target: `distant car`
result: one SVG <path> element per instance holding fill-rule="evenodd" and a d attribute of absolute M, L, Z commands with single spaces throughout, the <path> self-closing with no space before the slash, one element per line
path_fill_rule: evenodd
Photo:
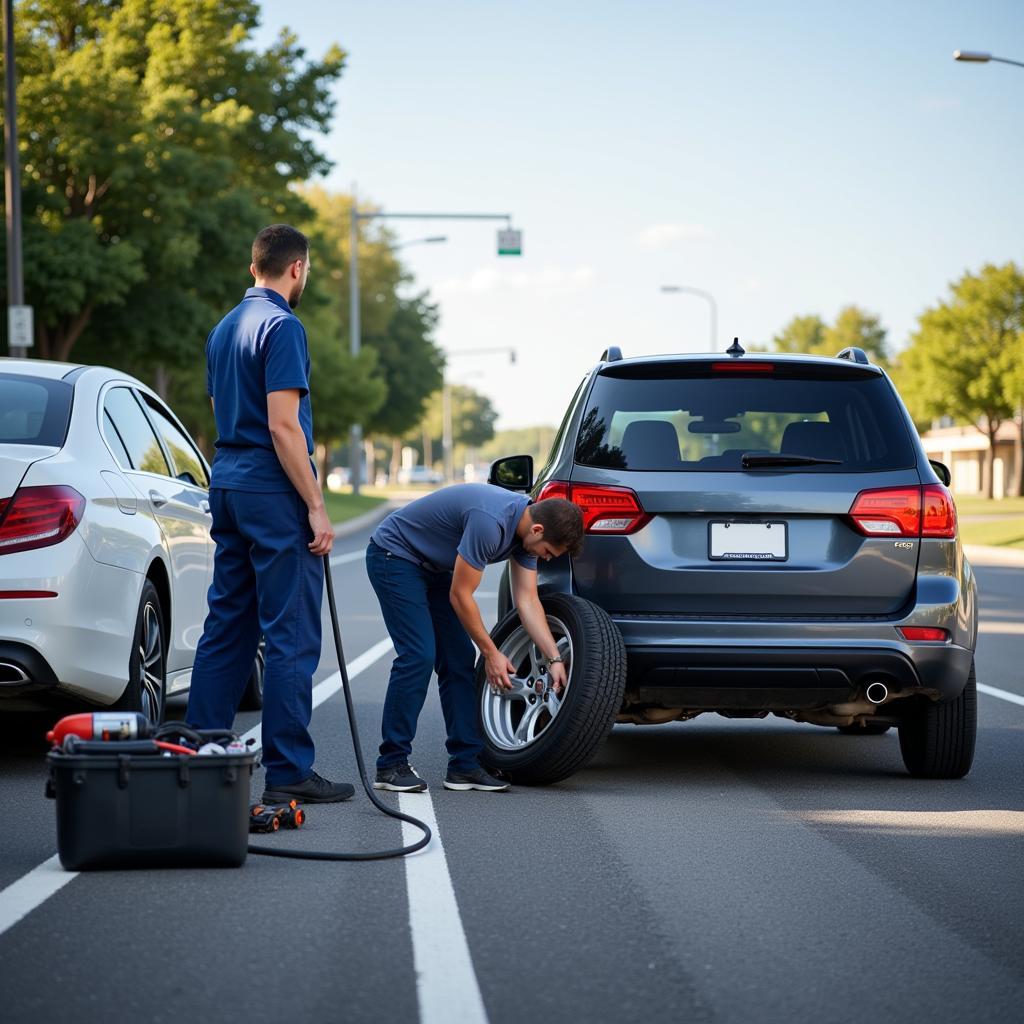
<path fill-rule="evenodd" d="M 537 697 L 538 666 L 513 615 L 496 628 L 503 652 L 520 661 L 523 685 L 509 692 L 480 687 L 480 707 L 489 764 L 534 781 L 549 781 L 616 721 L 655 725 L 714 711 L 731 719 L 779 715 L 865 737 L 897 726 L 904 765 L 916 777 L 957 778 L 972 764 L 976 731 L 975 649 L 978 627 L 976 581 L 960 542 L 947 468 L 928 460 L 907 411 L 888 376 L 859 349 L 846 349 L 837 358 L 746 353 L 737 344 L 728 353 L 623 359 L 614 348 L 584 377 L 566 413 L 547 464 L 534 481 L 529 456 L 495 462 L 490 482 L 533 493 L 534 498 L 565 497 L 582 508 L 586 536 L 583 553 L 539 566 L 539 587 L 548 609 L 561 649 L 586 655 L 603 637 L 576 637 L 561 609 L 570 594 L 603 608 L 625 645 L 625 671 L 592 686 L 603 666 L 582 664 L 587 701 L 614 690 L 615 706 L 607 713 L 573 707 L 574 670 L 561 703 Z M 499 590 L 499 610 L 510 611 L 507 569 Z"/>
<path fill-rule="evenodd" d="M 167 694 L 186 692 L 206 613 L 213 558 L 208 496 L 209 467 L 193 440 L 163 401 L 141 382 L 116 370 L 33 360 L 0 359 L 0 711 L 36 710 L 70 702 L 138 710 L 155 720 L 161 718 Z M 262 650 L 247 686 L 245 707 L 262 704 Z"/>
<path fill-rule="evenodd" d="M 397 475 L 397 483 L 403 485 L 436 485 L 445 482 L 442 474 L 430 467 L 421 465 L 411 467 L 399 469 Z"/>

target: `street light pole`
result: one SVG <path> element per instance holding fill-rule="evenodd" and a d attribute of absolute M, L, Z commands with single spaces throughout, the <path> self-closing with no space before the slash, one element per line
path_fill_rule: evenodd
<path fill-rule="evenodd" d="M 508 227 L 512 219 L 511 214 L 469 213 L 415 213 L 375 211 L 359 212 L 355 187 L 353 185 L 350 236 L 350 352 L 353 357 L 358 356 L 361 346 L 359 312 L 358 225 L 361 220 L 392 219 L 461 221 L 466 220 L 503 220 Z M 354 424 L 351 429 L 350 440 L 350 478 L 354 494 L 358 494 L 360 489 L 361 461 L 360 454 L 362 433 L 361 424 Z"/>
<path fill-rule="evenodd" d="M 1024 67 L 1024 62 L 998 57 L 986 52 L 979 51 L 957 50 L 952 54 L 955 61 L 962 62 L 980 63 L 997 62 L 1013 65 L 1020 67 Z"/>
<path fill-rule="evenodd" d="M 691 294 L 701 297 L 709 303 L 710 319 L 710 342 L 711 350 L 714 351 L 717 343 L 717 304 L 712 294 L 702 289 L 688 286 L 676 285 L 663 285 L 660 290 L 664 293 L 680 293 Z"/>
<path fill-rule="evenodd" d="M 4 114 L 6 233 L 9 341 L 10 343 L 11 307 L 24 307 L 24 285 L 22 255 L 22 220 L 20 167 L 17 130 L 16 72 L 13 27 L 13 0 L 3 0 L 3 20 L 5 77 Z M 27 354 L 25 346 L 9 344 L 10 356 L 24 358 Z"/>

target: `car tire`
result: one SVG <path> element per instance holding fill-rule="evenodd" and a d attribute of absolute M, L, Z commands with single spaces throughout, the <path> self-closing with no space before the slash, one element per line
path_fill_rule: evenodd
<path fill-rule="evenodd" d="M 265 663 L 266 659 L 265 652 L 265 638 L 261 636 L 254 665 L 239 705 L 239 711 L 258 711 L 263 709 L 263 692 L 265 672 Z"/>
<path fill-rule="evenodd" d="M 850 725 L 838 726 L 837 731 L 845 735 L 862 736 L 874 736 L 886 733 L 891 727 L 890 723 L 886 723 L 864 722 L 866 723 L 855 723 Z"/>
<path fill-rule="evenodd" d="M 977 697 L 975 667 L 972 661 L 967 683 L 959 696 L 951 700 L 934 702 L 906 713 L 898 727 L 901 752 L 908 772 L 915 777 L 946 779 L 962 778 L 970 770 L 975 750 L 977 723 Z"/>
<path fill-rule="evenodd" d="M 146 579 L 141 592 L 128 669 L 128 684 L 114 708 L 141 712 L 155 725 L 163 722 L 166 700 L 166 633 L 159 594 L 151 580 Z"/>
<path fill-rule="evenodd" d="M 550 695 L 539 696 L 525 684 L 512 696 L 494 695 L 487 684 L 482 657 L 477 664 L 477 705 L 484 746 L 482 761 L 489 770 L 500 772 L 514 784 L 543 785 L 563 780 L 584 766 L 607 736 L 623 703 L 626 679 L 626 651 L 620 632 L 605 611 L 585 599 L 561 594 L 547 594 L 540 598 L 559 648 L 567 658 L 568 682 L 553 714 Z M 514 609 L 498 623 L 491 635 L 498 647 L 517 667 L 517 680 L 537 679 L 536 670 L 541 662 Z"/>

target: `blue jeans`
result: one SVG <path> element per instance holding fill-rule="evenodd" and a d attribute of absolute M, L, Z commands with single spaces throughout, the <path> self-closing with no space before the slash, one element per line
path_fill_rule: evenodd
<path fill-rule="evenodd" d="M 312 539 L 306 506 L 296 492 L 260 493 L 211 489 L 212 537 L 216 544 L 213 579 L 208 595 L 209 608 L 193 669 L 186 721 L 198 728 L 230 728 L 252 671 L 261 632 L 267 640 L 262 724 L 263 762 L 268 787 L 296 784 L 311 776 L 315 748 L 308 730 L 312 711 L 312 681 L 321 653 L 322 559 L 310 553 L 307 546 Z"/>
<path fill-rule="evenodd" d="M 450 769 L 457 772 L 471 771 L 479 767 L 479 757 L 483 746 L 477 719 L 474 646 L 449 601 L 452 573 L 431 571 L 388 552 L 371 542 L 366 555 L 368 576 L 379 601 L 383 617 L 396 650 L 382 716 L 382 738 L 377 766 L 381 769 L 409 760 L 417 723 L 428 690 L 432 672 L 437 671 L 441 705 L 447 732 L 447 747 Z"/>

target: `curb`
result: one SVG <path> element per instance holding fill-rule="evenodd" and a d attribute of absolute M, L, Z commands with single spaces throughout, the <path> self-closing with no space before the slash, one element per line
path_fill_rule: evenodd
<path fill-rule="evenodd" d="M 975 565 L 988 566 L 1024 567 L 1024 550 L 982 545 L 964 545 L 963 550 L 968 559 Z"/>
<path fill-rule="evenodd" d="M 374 526 L 386 517 L 391 511 L 404 505 L 405 501 L 393 500 L 388 500 L 376 507 L 358 516 L 333 526 L 335 539 L 341 539 L 352 535 Z"/>

